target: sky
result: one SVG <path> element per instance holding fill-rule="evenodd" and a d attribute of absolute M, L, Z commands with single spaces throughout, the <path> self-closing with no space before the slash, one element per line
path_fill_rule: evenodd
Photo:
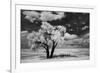
<path fill-rule="evenodd" d="M 80 12 L 82 13 L 72 12 L 68 12 L 54 11 L 47 11 L 43 10 L 45 11 L 41 10 L 43 11 L 37 10 L 21 10 L 21 31 L 26 31 L 30 32 L 34 30 L 35 31 L 39 30 L 41 25 L 42 25 L 42 22 L 47 22 L 54 26 L 61 25 L 65 26 L 66 28 L 66 32 L 70 34 L 82 35 L 88 33 L 89 33 L 90 28 L 89 27 L 89 18 L 90 14 L 88 13 L 84 13 Z"/>

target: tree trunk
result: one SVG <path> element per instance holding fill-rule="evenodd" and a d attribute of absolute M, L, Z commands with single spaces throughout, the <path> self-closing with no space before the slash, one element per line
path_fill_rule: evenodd
<path fill-rule="evenodd" d="M 46 51 L 46 58 L 49 59 L 47 58 L 52 58 L 54 53 L 55 48 L 57 45 L 57 44 L 54 40 L 53 43 L 52 48 L 50 53 L 49 50 L 49 46 L 47 44 L 43 43 L 41 44 L 43 44 L 42 47 L 44 47 Z"/>
<path fill-rule="evenodd" d="M 42 44 L 41 46 L 46 50 L 46 57 L 47 59 L 50 58 L 49 53 L 49 46 L 47 44 L 43 43 Z"/>
<path fill-rule="evenodd" d="M 49 57 L 49 49 L 47 47 L 46 52 L 46 56 L 48 60 Z"/>
<path fill-rule="evenodd" d="M 51 52 L 50 58 L 52 58 L 56 47 L 57 45 L 58 44 L 54 41 L 53 40 L 53 44 Z"/>
<path fill-rule="evenodd" d="M 53 45 L 51 52 L 50 58 L 52 58 L 54 53 L 55 47 Z"/>

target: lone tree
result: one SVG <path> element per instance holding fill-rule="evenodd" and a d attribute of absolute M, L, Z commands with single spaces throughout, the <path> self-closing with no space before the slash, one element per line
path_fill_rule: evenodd
<path fill-rule="evenodd" d="M 29 43 L 31 47 L 32 50 L 32 48 L 37 49 L 38 47 L 42 47 L 45 48 L 47 56 L 47 58 L 52 58 L 56 47 L 57 45 L 63 43 L 64 38 L 67 39 L 72 39 L 77 37 L 77 35 L 81 35 L 80 36 L 88 32 L 89 32 L 89 13 L 78 13 L 68 12 L 52 11 L 46 11 L 30 10 L 21 10 L 21 31 L 24 30 L 30 32 L 28 36 Z M 71 34 L 77 34 L 75 35 L 69 35 Z M 54 25 L 56 26 L 51 26 Z M 69 33 L 64 33 L 67 32 Z M 63 25 L 65 26 L 62 26 Z"/>
<path fill-rule="evenodd" d="M 33 45 L 34 45 L 34 44 L 44 48 L 46 51 L 46 57 L 48 58 L 52 58 L 56 47 L 57 45 L 63 43 L 64 37 L 65 31 L 66 33 L 66 28 L 63 26 L 53 26 L 46 22 L 42 22 L 41 28 L 40 28 L 38 32 L 34 32 L 34 30 L 31 34 L 31 36 L 28 36 L 28 39 L 30 39 Z"/>
<path fill-rule="evenodd" d="M 53 21 L 60 20 L 65 17 L 65 13 L 63 12 L 59 12 L 45 11 L 40 11 L 28 10 L 24 10 L 22 11 L 23 17 L 27 20 L 25 21 L 29 20 L 36 29 L 39 27 L 38 31 L 34 31 L 28 35 L 28 39 L 32 49 L 33 47 L 34 49 L 34 45 L 36 49 L 38 47 L 42 47 L 46 50 L 46 54 L 47 58 L 52 58 L 56 47 L 59 43 L 63 43 L 64 37 L 65 31 L 66 33 L 66 28 L 63 26 L 52 26 L 49 22 L 49 21 Z M 38 26 L 36 27 L 37 24 L 41 25 L 40 26 L 40 27 Z"/>

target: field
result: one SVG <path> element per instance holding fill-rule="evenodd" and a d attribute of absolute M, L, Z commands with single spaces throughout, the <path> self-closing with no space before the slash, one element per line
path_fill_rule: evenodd
<path fill-rule="evenodd" d="M 89 60 L 89 54 L 90 56 L 89 52 L 90 54 L 89 49 L 90 49 L 89 46 L 89 36 L 87 35 L 86 34 L 84 39 L 83 37 L 70 40 L 65 40 L 64 44 L 60 45 L 60 44 L 56 47 L 53 58 L 49 59 L 46 59 L 46 53 L 44 49 L 42 48 L 41 50 L 41 48 L 37 50 L 33 50 L 33 51 L 30 49 L 29 48 L 27 40 L 28 41 L 26 38 L 27 34 L 23 36 L 22 35 L 21 42 L 21 63 L 30 63 L 37 62 L 52 61 L 61 61 L 62 60 L 67 61 L 82 60 Z"/>
<path fill-rule="evenodd" d="M 62 49 L 58 49 L 58 47 L 55 51 L 54 56 L 52 59 L 46 59 L 46 55 L 44 50 L 42 49 L 34 52 L 34 51 L 27 49 L 22 49 L 21 52 L 22 50 L 21 55 L 21 63 L 27 63 L 38 62 L 51 61 L 61 61 L 62 60 L 67 61 L 80 60 L 89 60 L 89 49 L 87 48 L 74 48 Z"/>

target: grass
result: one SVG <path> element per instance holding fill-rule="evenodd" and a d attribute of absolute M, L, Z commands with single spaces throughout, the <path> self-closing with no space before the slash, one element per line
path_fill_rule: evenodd
<path fill-rule="evenodd" d="M 69 40 L 65 41 L 65 42 L 62 46 L 58 45 L 54 53 L 54 54 L 53 58 L 49 59 L 46 59 L 45 49 L 44 51 L 44 49 L 40 49 L 35 51 L 30 50 L 28 44 L 28 40 L 26 38 L 28 34 L 29 33 L 23 35 L 25 36 L 22 36 L 21 41 L 21 63 L 31 63 L 35 62 L 48 61 L 52 61 L 57 60 L 55 61 L 62 60 L 66 60 L 70 61 L 75 60 L 89 60 L 89 54 L 90 56 L 89 51 L 89 43 L 88 39 L 90 38 L 84 39 L 85 40 L 88 42 L 82 43 L 83 41 L 82 39 L 84 38 L 79 38 L 71 40 Z"/>
<path fill-rule="evenodd" d="M 66 60 L 70 61 L 77 60 L 88 60 L 89 58 L 89 49 L 87 48 L 82 48 L 78 49 L 80 48 L 76 49 L 78 48 L 74 49 L 76 48 L 64 49 L 60 49 L 62 48 L 58 49 L 56 47 L 56 50 L 55 50 L 53 58 L 49 59 L 46 59 L 46 55 L 44 50 L 43 49 L 36 51 L 35 52 L 30 50 L 24 49 L 22 49 L 21 56 L 21 63 L 28 63 L 32 62 L 30 63 L 37 62 L 48 61 L 52 61 L 59 60 L 57 61 L 62 60 Z"/>

